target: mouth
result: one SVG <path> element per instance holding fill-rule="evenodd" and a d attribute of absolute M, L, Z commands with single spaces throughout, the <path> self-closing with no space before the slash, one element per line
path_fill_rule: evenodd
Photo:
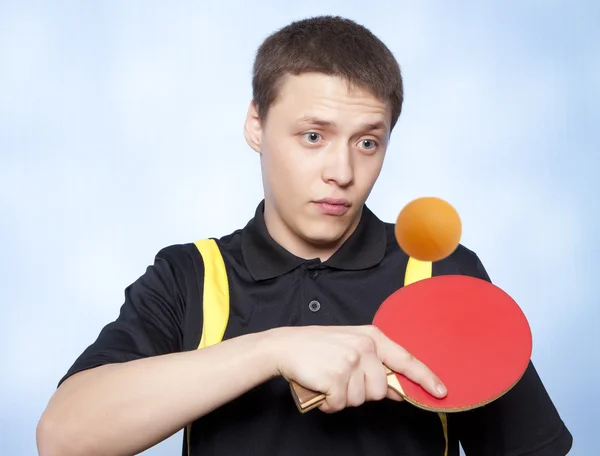
<path fill-rule="evenodd" d="M 351 204 L 348 200 L 341 198 L 324 198 L 314 202 L 319 208 L 322 212 L 328 215 L 335 215 L 339 216 L 345 214 L 348 210 Z"/>

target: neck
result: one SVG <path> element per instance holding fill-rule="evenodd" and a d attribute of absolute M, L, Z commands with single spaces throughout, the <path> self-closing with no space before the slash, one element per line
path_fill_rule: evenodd
<path fill-rule="evenodd" d="M 265 200 L 264 215 L 264 219 L 267 230 L 272 238 L 281 246 L 289 252 L 298 257 L 306 259 L 311 259 L 318 258 L 323 262 L 330 258 L 341 246 L 348 238 L 356 228 L 360 219 L 360 214 L 347 229 L 343 236 L 331 242 L 317 242 L 302 236 L 301 233 L 297 233 L 293 228 L 289 227 L 269 203 Z"/>

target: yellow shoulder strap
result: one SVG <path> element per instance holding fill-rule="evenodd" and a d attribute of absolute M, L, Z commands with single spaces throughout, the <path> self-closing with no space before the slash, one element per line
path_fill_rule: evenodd
<path fill-rule="evenodd" d="M 201 337 L 198 347 L 200 349 L 216 344 L 222 341 L 229 317 L 230 306 L 229 287 L 226 268 L 219 247 L 214 239 L 203 239 L 195 242 L 197 248 L 203 260 L 204 266 L 203 297 L 203 323 Z M 187 450 L 188 456 L 191 454 L 191 424 L 187 425 Z"/>
<path fill-rule="evenodd" d="M 417 260 L 411 257 L 409 257 L 408 263 L 406 268 L 404 284 L 405 286 L 426 278 L 430 278 L 432 275 L 432 263 L 423 261 Z"/>
<path fill-rule="evenodd" d="M 420 280 L 432 277 L 432 263 L 418 260 L 410 257 L 406 269 L 404 283 L 405 286 L 411 284 Z M 446 445 L 445 449 L 444 456 L 448 456 L 448 447 L 449 445 L 448 438 L 447 417 L 445 413 L 438 413 L 441 421 Z"/>
<path fill-rule="evenodd" d="M 198 348 L 204 348 L 219 343 L 222 339 L 228 322 L 229 314 L 229 289 L 227 273 L 223 259 L 216 241 L 212 239 L 204 239 L 194 243 L 203 258 L 204 266 L 203 305 L 203 325 L 201 339 Z"/>

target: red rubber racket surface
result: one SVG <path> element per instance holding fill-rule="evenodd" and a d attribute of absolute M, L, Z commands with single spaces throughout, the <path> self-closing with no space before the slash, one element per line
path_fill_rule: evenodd
<path fill-rule="evenodd" d="M 385 334 L 427 365 L 446 385 L 448 392 L 446 398 L 438 399 L 426 392 L 422 387 L 400 374 L 395 374 L 402 388 L 405 399 L 419 407 L 442 412 L 466 410 L 489 403 L 509 391 L 525 372 L 532 353 L 532 338 L 529 325 L 520 307 L 507 293 L 489 282 L 470 277 L 457 275 L 448 275 L 428 278 L 403 287 L 386 299 L 375 315 L 373 324 L 382 330 Z"/>

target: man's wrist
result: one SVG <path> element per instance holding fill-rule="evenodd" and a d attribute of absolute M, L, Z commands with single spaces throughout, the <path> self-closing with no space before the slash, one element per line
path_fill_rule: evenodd
<path fill-rule="evenodd" d="M 282 354 L 281 353 L 281 340 L 280 335 L 286 328 L 274 328 L 255 334 L 256 338 L 256 343 L 258 362 L 265 367 L 268 378 L 272 378 L 281 375 L 280 362 Z"/>

